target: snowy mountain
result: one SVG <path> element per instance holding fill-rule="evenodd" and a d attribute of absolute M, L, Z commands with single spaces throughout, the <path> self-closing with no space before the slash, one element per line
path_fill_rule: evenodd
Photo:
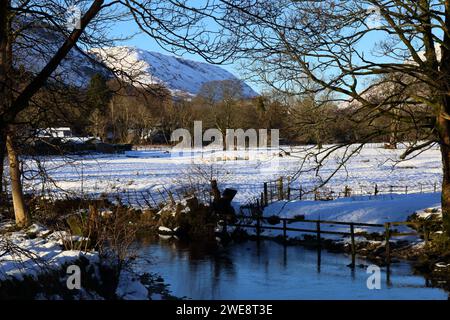
<path fill-rule="evenodd" d="M 92 52 L 110 68 L 126 73 L 124 80 L 132 80 L 142 85 L 161 84 L 167 88 L 175 95 L 185 95 L 192 96 L 198 93 L 204 84 L 214 81 L 231 80 L 241 81 L 242 93 L 244 97 L 252 97 L 258 94 L 248 85 L 237 78 L 231 73 L 218 66 L 154 52 L 142 50 L 137 48 L 121 46 L 93 50 Z"/>
<path fill-rule="evenodd" d="M 133 83 L 142 85 L 161 84 L 171 91 L 174 96 L 192 96 L 197 94 L 205 83 L 226 80 L 235 80 L 241 84 L 243 97 L 252 97 L 258 95 L 252 88 L 229 72 L 218 66 L 154 52 L 147 51 L 132 47 L 114 47 L 100 48 L 87 50 L 81 46 L 72 49 L 57 69 L 52 75 L 52 79 L 66 85 L 81 87 L 86 87 L 94 74 L 99 73 L 110 79 L 113 75 L 106 65 L 124 81 L 133 81 Z M 29 25 L 24 32 L 19 33 L 14 46 L 14 66 L 35 74 L 41 71 L 65 40 L 67 35 L 62 31 L 40 21 L 23 19 L 22 23 L 17 23 L 17 29 Z"/>
<path fill-rule="evenodd" d="M 22 68 L 28 72 L 36 74 L 40 72 L 64 42 L 65 36 L 59 31 L 44 23 L 27 21 L 30 26 L 26 31 L 19 34 L 14 45 L 14 64 L 16 68 Z M 70 51 L 68 55 L 57 68 L 51 77 L 51 81 L 78 87 L 86 87 L 94 74 L 99 73 L 107 77 L 109 73 L 105 67 L 97 62 L 88 54 L 80 48 L 75 48 Z"/>

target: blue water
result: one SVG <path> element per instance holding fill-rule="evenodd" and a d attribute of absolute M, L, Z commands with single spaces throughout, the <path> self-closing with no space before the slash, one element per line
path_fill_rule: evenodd
<path fill-rule="evenodd" d="M 264 299 L 377 299 L 389 300 L 400 299 L 448 299 L 448 293 L 440 289 L 428 287 L 423 277 L 414 275 L 410 264 L 405 262 L 392 264 L 389 280 L 387 276 L 386 269 L 382 267 L 381 280 L 381 289 L 369 290 L 366 283 L 369 276 L 366 272 L 367 261 L 357 259 L 357 265 L 366 264 L 353 269 L 349 268 L 350 259 L 347 255 L 330 253 L 322 249 L 320 256 L 317 251 L 298 246 L 285 247 L 272 241 L 263 241 L 258 245 L 255 241 L 236 244 L 217 250 L 197 244 L 186 245 L 173 240 L 159 240 L 139 243 L 139 259 L 136 266 L 141 271 L 158 273 L 163 277 L 173 295 L 194 299 Z"/>

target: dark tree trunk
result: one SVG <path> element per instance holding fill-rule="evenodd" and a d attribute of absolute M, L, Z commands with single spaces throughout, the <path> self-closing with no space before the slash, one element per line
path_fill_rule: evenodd
<path fill-rule="evenodd" d="M 442 190 L 441 202 L 443 217 L 444 228 L 446 231 L 448 236 L 450 237 L 450 125 L 448 120 L 442 117 L 439 118 L 440 138 L 441 140 L 440 145 L 442 160 L 443 171 Z"/>
<path fill-rule="evenodd" d="M 450 89 L 450 51 L 448 46 L 450 43 L 450 37 L 448 33 L 444 33 L 444 45 L 441 45 L 441 50 L 440 71 L 439 75 L 442 83 L 442 88 L 441 92 L 445 92 L 441 103 L 441 107 L 437 116 L 437 129 L 439 137 L 442 160 L 443 173 L 441 204 L 443 216 L 443 220 L 444 228 L 449 238 L 450 236 L 450 120 L 447 118 L 450 113 L 450 96 L 448 93 Z M 450 0 L 445 0 L 445 24 L 447 28 L 450 28 Z"/>
<path fill-rule="evenodd" d="M 9 10 L 10 0 L 0 0 L 0 114 L 3 114 L 9 107 L 11 100 L 11 84 L 10 80 L 11 58 L 10 34 L 9 29 L 10 23 Z M 4 200 L 4 196 L 3 192 L 4 186 L 3 182 L 4 174 L 4 162 L 6 154 L 6 124 L 1 120 L 3 120 L 0 116 L 0 201 Z"/>
<path fill-rule="evenodd" d="M 3 184 L 4 180 L 4 168 L 6 149 L 6 135 L 4 135 L 0 130 L 0 202 L 6 199 L 6 193 L 3 192 L 6 186 Z"/>

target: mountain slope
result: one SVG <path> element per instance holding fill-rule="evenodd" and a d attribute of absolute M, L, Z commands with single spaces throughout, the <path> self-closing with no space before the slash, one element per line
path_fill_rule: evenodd
<path fill-rule="evenodd" d="M 19 34 L 13 47 L 14 55 L 14 66 L 17 68 L 22 68 L 28 72 L 35 74 L 39 73 L 53 56 L 64 42 L 65 38 L 61 31 L 38 21 L 29 21 L 24 19 L 16 28 L 22 27 L 25 23 L 30 25 L 27 29 Z M 107 77 L 111 75 L 102 64 L 97 63 L 90 55 L 78 48 L 73 48 L 51 76 L 50 81 L 78 87 L 86 87 L 89 83 L 91 78 L 94 74 L 99 73 Z"/>
<path fill-rule="evenodd" d="M 161 84 L 168 88 L 175 95 L 181 95 L 185 94 L 191 96 L 195 95 L 199 92 L 203 85 L 211 81 L 232 80 L 239 81 L 233 74 L 218 66 L 154 52 L 147 51 L 136 48 L 135 47 L 111 47 L 93 51 L 106 65 L 114 69 L 125 72 L 127 76 L 131 76 L 133 80 L 143 85 L 156 84 Z M 240 81 L 243 97 L 252 97 L 258 95 L 255 91 L 243 81 Z"/>
<path fill-rule="evenodd" d="M 192 96 L 197 94 L 205 83 L 224 80 L 236 80 L 241 85 L 243 97 L 252 97 L 258 95 L 249 86 L 229 72 L 218 66 L 186 59 L 143 50 L 137 48 L 121 46 L 98 49 L 91 49 L 88 53 L 81 48 L 73 48 L 51 76 L 51 81 L 73 86 L 84 88 L 89 84 L 91 77 L 98 72 L 107 78 L 113 78 L 112 72 L 104 66 L 110 67 L 121 78 L 125 81 L 132 80 L 142 85 L 161 84 L 171 91 L 174 96 Z M 25 19 L 15 27 L 19 30 L 23 25 L 30 24 L 17 38 L 14 47 L 14 64 L 17 69 L 22 68 L 27 71 L 35 74 L 39 73 L 66 39 L 66 35 L 61 31 L 43 22 Z"/>

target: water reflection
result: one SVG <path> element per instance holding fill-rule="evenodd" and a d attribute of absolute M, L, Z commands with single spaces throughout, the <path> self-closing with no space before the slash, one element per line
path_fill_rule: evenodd
<path fill-rule="evenodd" d="M 351 258 L 343 254 L 331 253 L 325 250 L 312 250 L 297 246 L 283 246 L 271 241 L 237 243 L 224 248 L 214 243 L 184 243 L 173 240 L 165 240 L 148 238 L 142 240 L 138 245 L 140 258 L 137 267 L 140 271 L 155 272 L 162 275 L 175 296 L 197 299 L 448 299 L 446 291 L 430 287 L 424 278 L 413 275 L 411 266 L 406 263 L 393 264 L 390 269 L 390 276 L 382 267 L 382 290 L 368 290 L 366 283 L 368 276 L 365 266 L 370 263 L 356 258 L 356 268 L 348 268 Z"/>

